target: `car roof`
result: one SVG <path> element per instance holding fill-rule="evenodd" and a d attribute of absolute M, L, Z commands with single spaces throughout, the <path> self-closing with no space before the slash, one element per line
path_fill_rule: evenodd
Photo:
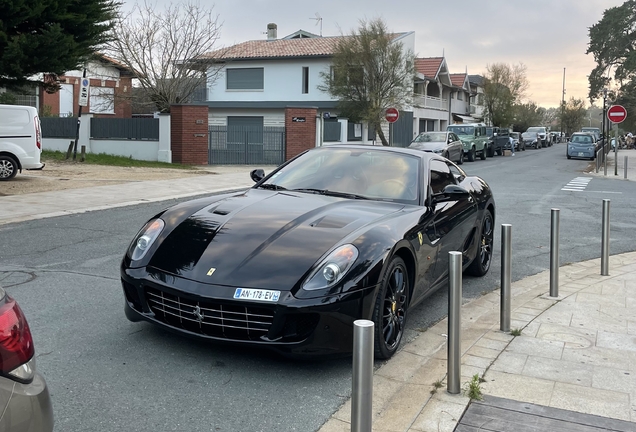
<path fill-rule="evenodd" d="M 334 144 L 333 145 L 329 145 L 311 149 L 310 151 L 336 149 L 358 149 L 372 151 L 406 154 L 418 157 L 422 159 L 434 159 L 434 154 L 411 148 L 405 147 L 393 147 L 378 145 L 350 144 Z"/>

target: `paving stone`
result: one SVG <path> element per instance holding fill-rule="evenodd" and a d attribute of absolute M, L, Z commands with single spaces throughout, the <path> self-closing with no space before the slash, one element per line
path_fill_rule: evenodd
<path fill-rule="evenodd" d="M 533 403 L 541 405 L 548 405 L 550 401 L 555 383 L 549 380 L 514 374 L 508 374 L 490 369 L 486 374 L 485 378 L 486 382 L 482 383 L 481 387 L 484 394 L 513 399 L 519 401 Z"/>
<path fill-rule="evenodd" d="M 636 335 L 614 333 L 612 332 L 599 331 L 597 338 L 596 345 L 600 347 L 611 348 L 636 352 Z"/>
<path fill-rule="evenodd" d="M 524 354 L 520 354 L 507 352 L 502 352 L 490 369 L 496 371 L 512 374 L 519 374 L 523 369 L 527 360 L 528 355 Z"/>
<path fill-rule="evenodd" d="M 625 393 L 611 391 L 599 389 L 590 390 L 590 388 L 564 383 L 555 383 L 554 390 L 549 405 L 552 407 L 593 414 L 601 416 L 623 420 L 630 421 L 630 406 L 629 395 Z"/>
<path fill-rule="evenodd" d="M 557 382 L 561 382 L 579 385 L 588 387 L 592 387 L 592 379 L 594 370 L 594 366 L 561 360 L 541 358 L 543 357 L 529 356 L 522 371 L 523 375 L 537 378 L 541 378 Z"/>
<path fill-rule="evenodd" d="M 453 432 L 457 423 L 466 409 L 467 403 L 462 403 L 458 404 L 432 399 L 424 408 L 411 427 L 410 431 L 438 432 Z"/>
<path fill-rule="evenodd" d="M 530 355 L 553 359 L 560 359 L 562 355 L 564 344 L 563 342 L 553 341 L 533 338 L 522 335 L 514 339 L 506 350 L 506 352 Z"/>

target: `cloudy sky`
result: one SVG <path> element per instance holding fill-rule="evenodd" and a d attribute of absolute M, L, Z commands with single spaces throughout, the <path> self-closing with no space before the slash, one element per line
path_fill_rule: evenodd
<path fill-rule="evenodd" d="M 320 30 L 316 20 L 311 19 L 317 13 L 322 19 L 322 32 L 325 37 L 346 34 L 357 27 L 360 19 L 383 18 L 392 32 L 415 31 L 417 57 L 431 57 L 444 55 L 451 72 L 461 73 L 467 69 L 469 74 L 484 74 L 487 64 L 498 62 L 525 64 L 530 85 L 526 99 L 545 107 L 558 106 L 562 95 L 563 70 L 566 69 L 566 99 L 573 97 L 587 99 L 588 87 L 587 77 L 595 64 L 592 55 L 586 55 L 589 27 L 601 20 L 605 9 L 621 5 L 625 0 L 449 0 L 441 1 L 419 0 L 324 0 L 316 1 L 294 0 L 216 0 L 214 9 L 222 22 L 220 46 L 228 46 L 248 40 L 265 39 L 266 25 L 271 22 L 278 24 L 278 36 L 282 37 L 300 29 L 318 34 Z M 200 0 L 205 5 L 210 0 Z"/>

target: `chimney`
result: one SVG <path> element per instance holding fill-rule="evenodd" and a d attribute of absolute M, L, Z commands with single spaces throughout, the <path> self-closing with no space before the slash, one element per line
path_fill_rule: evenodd
<path fill-rule="evenodd" d="M 277 38 L 277 25 L 274 23 L 269 23 L 267 26 L 267 39 L 270 40 L 276 40 Z"/>

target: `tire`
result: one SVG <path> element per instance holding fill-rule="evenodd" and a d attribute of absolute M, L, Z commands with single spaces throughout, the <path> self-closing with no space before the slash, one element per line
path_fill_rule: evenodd
<path fill-rule="evenodd" d="M 462 149 L 460 152 L 459 158 L 457 163 L 459 164 L 457 165 L 462 165 L 464 161 L 464 153 Z"/>
<path fill-rule="evenodd" d="M 480 155 L 481 160 L 486 160 L 487 156 L 487 149 L 488 148 L 484 147 L 481 152 Z"/>
<path fill-rule="evenodd" d="M 474 162 L 476 157 L 476 152 L 474 147 L 471 147 L 471 148 L 468 153 L 468 157 L 467 158 L 469 162 Z"/>
<path fill-rule="evenodd" d="M 488 146 L 488 157 L 494 157 L 495 155 L 495 151 L 493 146 Z"/>
<path fill-rule="evenodd" d="M 397 350 L 403 336 L 406 323 L 409 294 L 409 283 L 406 265 L 400 257 L 395 256 L 391 260 L 381 282 L 373 313 L 375 359 L 387 359 L 393 356 Z"/>
<path fill-rule="evenodd" d="M 503 154 L 503 150 L 501 149 L 497 149 L 496 151 L 497 155 L 501 156 Z"/>
<path fill-rule="evenodd" d="M 468 273 L 475 276 L 484 276 L 489 270 L 492 260 L 494 236 L 494 223 L 492 215 L 490 211 L 486 210 L 481 225 L 481 229 L 479 235 L 479 242 L 477 254 L 467 269 Z"/>
<path fill-rule="evenodd" d="M 16 176 L 18 169 L 18 165 L 16 161 L 11 157 L 7 155 L 0 155 L 0 181 L 9 180 Z"/>
<path fill-rule="evenodd" d="M 566 156 L 567 156 L 567 159 L 571 159 L 571 157 L 568 153 Z"/>

